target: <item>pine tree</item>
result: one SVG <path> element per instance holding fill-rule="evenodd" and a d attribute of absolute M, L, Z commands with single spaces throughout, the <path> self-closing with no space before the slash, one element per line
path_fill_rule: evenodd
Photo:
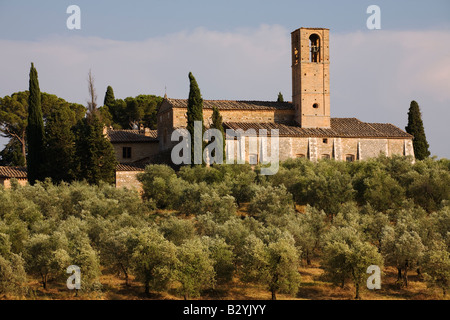
<path fill-rule="evenodd" d="M 71 111 L 68 105 L 64 105 L 53 110 L 48 117 L 45 129 L 46 169 L 47 176 L 52 178 L 53 182 L 58 183 L 62 181 L 70 182 L 73 178 L 73 157 L 75 152 L 74 145 L 75 138 L 72 129 L 74 123 L 75 115 L 73 111 Z"/>
<path fill-rule="evenodd" d="M 205 130 L 203 122 L 203 101 L 200 90 L 196 81 L 196 80 L 191 72 L 189 73 L 190 87 L 187 110 L 187 130 L 189 131 L 193 143 L 191 145 L 191 160 L 194 164 L 194 149 L 202 155 L 203 153 L 203 143 L 200 145 L 195 145 L 194 140 L 194 121 L 201 121 L 202 125 L 202 137 Z"/>
<path fill-rule="evenodd" d="M 104 105 L 109 107 L 113 105 L 115 101 L 115 97 L 114 95 L 113 88 L 110 86 L 108 86 L 106 91 L 104 101 Z"/>
<path fill-rule="evenodd" d="M 283 96 L 281 92 L 279 92 L 277 100 L 277 102 L 284 102 L 284 100 Z"/>
<path fill-rule="evenodd" d="M 223 153 L 224 161 L 226 157 L 225 150 L 225 132 L 223 126 L 223 119 L 217 107 L 214 106 L 213 108 L 212 121 L 211 128 L 218 129 L 222 134 Z"/>
<path fill-rule="evenodd" d="M 414 136 L 413 145 L 415 156 L 418 160 L 422 160 L 430 156 L 429 145 L 427 141 L 423 124 L 420 108 L 417 102 L 413 100 L 410 105 L 408 116 L 408 124 L 406 127 L 406 132 Z"/>
<path fill-rule="evenodd" d="M 28 182 L 32 185 L 38 180 L 42 180 L 44 176 L 42 169 L 44 158 L 44 128 L 42 111 L 41 106 L 41 96 L 38 79 L 38 75 L 33 63 L 31 63 L 29 83 L 28 113 L 27 136 L 27 144 L 28 148 L 27 161 L 27 166 Z"/>

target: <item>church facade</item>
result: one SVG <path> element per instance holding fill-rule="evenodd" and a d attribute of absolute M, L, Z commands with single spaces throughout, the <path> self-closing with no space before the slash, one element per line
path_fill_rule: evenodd
<path fill-rule="evenodd" d="M 413 137 L 399 128 L 389 123 L 370 123 L 361 121 L 355 118 L 332 118 L 330 114 L 330 79 L 329 30 L 322 28 L 300 28 L 291 33 L 292 61 L 292 102 L 255 101 L 203 100 L 203 115 L 206 128 L 211 124 L 212 108 L 217 107 L 222 115 L 225 129 L 244 130 L 242 131 L 266 129 L 269 134 L 272 128 L 279 131 L 279 161 L 297 157 L 304 157 L 314 161 L 321 159 L 334 159 L 340 161 L 348 161 L 363 160 L 383 154 L 390 156 L 395 155 L 414 156 L 412 141 Z M 158 113 L 157 137 L 159 142 L 159 152 L 166 152 L 179 142 L 171 142 L 171 135 L 174 130 L 187 127 L 187 99 L 172 99 L 165 97 Z M 238 153 L 249 162 L 259 162 L 262 157 L 262 147 L 258 145 L 257 150 L 252 153 L 249 147 L 249 137 L 244 137 L 234 152 Z M 227 135 L 226 143 L 231 143 Z"/>

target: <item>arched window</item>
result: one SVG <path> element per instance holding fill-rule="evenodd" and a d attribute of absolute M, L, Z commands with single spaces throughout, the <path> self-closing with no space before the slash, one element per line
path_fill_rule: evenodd
<path fill-rule="evenodd" d="M 322 154 L 321 157 L 321 159 L 327 160 L 331 158 L 329 154 Z"/>
<path fill-rule="evenodd" d="M 316 62 L 316 63 L 320 61 L 320 38 L 317 34 L 313 34 L 309 37 L 310 43 L 310 62 Z"/>
<path fill-rule="evenodd" d="M 347 162 L 351 162 L 355 161 L 355 156 L 351 154 L 347 154 L 346 156 L 346 160 Z"/>
<path fill-rule="evenodd" d="M 296 158 L 305 158 L 306 157 L 305 154 L 296 154 Z"/>

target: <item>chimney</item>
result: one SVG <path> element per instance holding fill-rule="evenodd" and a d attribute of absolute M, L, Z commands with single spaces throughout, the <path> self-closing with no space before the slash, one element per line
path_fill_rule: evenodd
<path fill-rule="evenodd" d="M 144 130 L 144 135 L 148 137 L 150 136 L 150 128 L 145 127 Z"/>
<path fill-rule="evenodd" d="M 103 126 L 103 135 L 106 136 L 108 131 L 108 127 L 107 126 Z"/>

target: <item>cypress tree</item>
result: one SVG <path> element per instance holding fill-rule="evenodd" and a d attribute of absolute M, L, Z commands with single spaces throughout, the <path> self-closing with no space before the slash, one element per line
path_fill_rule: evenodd
<path fill-rule="evenodd" d="M 115 181 L 115 170 L 117 163 L 113 146 L 110 142 L 103 134 L 103 127 L 97 115 L 94 113 L 88 118 L 81 119 L 75 129 L 75 176 L 77 180 L 81 180 L 85 179 L 89 184 L 98 184 L 102 181 L 113 184 Z"/>
<path fill-rule="evenodd" d="M 28 149 L 27 160 L 27 168 L 28 182 L 32 185 L 38 180 L 43 180 L 44 176 L 42 168 L 43 168 L 44 156 L 44 131 L 43 116 L 41 106 L 41 96 L 38 79 L 38 75 L 33 63 L 31 63 L 29 78 L 28 118 L 28 122 L 26 131 L 27 135 L 27 145 Z"/>
<path fill-rule="evenodd" d="M 104 101 L 104 105 L 109 107 L 113 105 L 114 105 L 115 100 L 114 91 L 113 93 L 113 88 L 110 86 L 108 86 L 106 91 Z"/>
<path fill-rule="evenodd" d="M 223 154 L 224 160 L 226 159 L 225 148 L 225 132 L 223 126 L 223 119 L 217 107 L 214 106 L 213 108 L 212 121 L 211 128 L 217 129 L 222 133 L 223 141 L 222 139 L 223 145 Z"/>
<path fill-rule="evenodd" d="M 408 124 L 405 128 L 406 132 L 414 136 L 413 145 L 414 153 L 417 160 L 422 160 L 430 156 L 429 145 L 427 141 L 423 124 L 420 108 L 417 102 L 413 100 L 410 105 L 408 116 Z"/>
<path fill-rule="evenodd" d="M 187 109 L 187 129 L 191 136 L 191 160 L 194 164 L 194 147 L 203 156 L 203 134 L 205 130 L 203 122 L 203 101 L 200 90 L 196 81 L 196 80 L 191 72 L 189 73 L 190 87 Z M 202 125 L 202 144 L 198 145 L 194 145 L 194 121 L 201 121 Z"/>
<path fill-rule="evenodd" d="M 75 152 L 74 147 L 75 138 L 72 129 L 75 117 L 75 113 L 70 109 L 68 103 L 58 108 L 53 109 L 47 119 L 47 122 L 45 128 L 46 170 L 47 176 L 52 178 L 52 180 L 56 183 L 63 181 L 70 182 L 73 178 L 73 157 Z"/>
<path fill-rule="evenodd" d="M 277 102 L 284 102 L 284 98 L 281 92 L 279 92 L 277 100 Z"/>

